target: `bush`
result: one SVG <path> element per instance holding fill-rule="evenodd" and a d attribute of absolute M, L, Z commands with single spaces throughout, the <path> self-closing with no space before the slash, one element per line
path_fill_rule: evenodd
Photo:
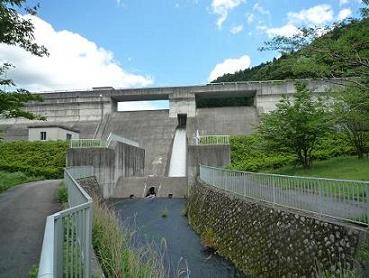
<path fill-rule="evenodd" d="M 244 171 L 251 171 L 255 172 L 263 170 L 278 169 L 285 166 L 291 165 L 295 165 L 297 162 L 294 155 L 290 153 L 277 152 L 267 149 L 263 142 L 261 137 L 257 134 L 245 136 L 233 136 L 230 138 L 231 150 L 231 164 L 226 168 Z M 331 133 L 323 137 L 317 144 L 315 150 L 312 154 L 313 159 L 320 160 L 325 160 L 334 157 L 346 155 L 355 155 L 355 150 L 344 133 Z"/>
<path fill-rule="evenodd" d="M 295 162 L 293 155 L 286 153 L 279 153 L 266 150 L 265 146 L 263 144 L 262 139 L 256 134 L 246 136 L 233 136 L 230 138 L 231 150 L 231 165 L 228 166 L 228 168 L 237 170 L 250 171 L 258 171 L 266 169 L 276 169 L 287 165 Z"/>
<path fill-rule="evenodd" d="M 22 172 L 31 176 L 43 176 L 50 179 L 59 178 L 63 178 L 63 169 L 65 166 L 66 154 L 68 147 L 68 143 L 64 141 L 48 141 L 44 142 L 38 141 L 33 142 L 25 141 L 16 141 L 12 142 L 0 142 L 0 151 L 1 155 L 0 160 L 0 169 L 9 172 Z"/>

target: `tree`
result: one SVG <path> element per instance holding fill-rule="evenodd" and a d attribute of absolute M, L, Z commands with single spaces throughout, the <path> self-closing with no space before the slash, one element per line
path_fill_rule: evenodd
<path fill-rule="evenodd" d="M 300 28 L 299 33 L 291 37 L 285 37 L 279 36 L 266 43 L 260 50 L 278 50 L 284 55 L 288 55 L 297 57 L 290 67 L 295 74 L 308 72 L 310 77 L 323 78 L 347 77 L 344 82 L 340 82 L 344 87 L 342 91 L 332 94 L 334 103 L 334 114 L 336 118 L 336 123 L 347 135 L 356 151 L 359 158 L 362 158 L 367 149 L 366 144 L 369 130 L 368 126 L 369 118 L 369 34 L 369 0 L 362 0 L 364 7 L 361 9 L 362 19 L 356 19 L 350 18 L 340 22 L 336 22 L 333 26 L 319 27 L 306 27 Z"/>
<path fill-rule="evenodd" d="M 353 86 L 349 86 L 342 91 L 338 93 L 333 94 L 334 102 L 334 112 L 336 124 L 344 131 L 355 149 L 359 159 L 363 159 L 364 154 L 368 152 L 369 132 L 369 94 L 365 93 L 359 88 Z"/>
<path fill-rule="evenodd" d="M 34 14 L 37 12 L 38 6 L 30 8 L 25 6 L 25 0 L 0 0 L 0 43 L 18 46 L 35 55 L 40 56 L 48 55 L 46 48 L 35 43 L 33 34 L 34 30 L 34 27 L 30 19 L 28 19 L 20 15 L 18 11 L 22 10 L 26 13 L 30 14 Z M 15 89 L 12 91 L 5 91 L 4 89 L 0 89 L 0 115 L 7 118 L 12 118 L 23 117 L 29 119 L 37 119 L 44 120 L 44 117 L 28 112 L 24 110 L 25 103 L 32 101 L 42 101 L 42 97 L 33 94 L 23 89 Z M 12 80 L 4 77 L 6 71 L 14 65 L 7 63 L 2 64 L 4 65 L 0 65 L 0 83 L 3 87 L 7 86 L 14 88 L 15 84 Z"/>
<path fill-rule="evenodd" d="M 292 98 L 284 96 L 276 106 L 276 110 L 262 116 L 259 128 L 259 132 L 261 136 L 266 143 L 267 147 L 275 150 L 295 154 L 298 161 L 305 168 L 311 167 L 312 163 L 312 153 L 317 143 L 330 129 L 331 123 L 325 102 L 320 98 L 316 98 L 303 82 L 295 84 L 296 92 Z"/>

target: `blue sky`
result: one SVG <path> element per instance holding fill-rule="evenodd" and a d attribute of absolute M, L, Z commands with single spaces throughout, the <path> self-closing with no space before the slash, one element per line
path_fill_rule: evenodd
<path fill-rule="evenodd" d="M 262 53 L 257 50 L 263 42 L 278 34 L 291 35 L 300 25 L 318 25 L 327 24 L 350 15 L 357 16 L 360 5 L 358 0 L 214 0 L 91 0 L 58 0 L 39 0 L 41 6 L 36 23 L 36 39 L 47 46 L 52 57 L 41 59 L 27 56 L 20 50 L 4 46 L 0 47 L 0 59 L 12 62 L 18 67 L 9 74 L 21 85 L 31 90 L 39 90 L 74 89 L 97 86 L 132 87 L 204 84 L 217 75 L 256 65 L 271 59 L 276 53 Z"/>

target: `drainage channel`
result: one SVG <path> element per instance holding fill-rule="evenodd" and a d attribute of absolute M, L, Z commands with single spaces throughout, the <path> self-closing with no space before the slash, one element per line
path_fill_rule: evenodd
<path fill-rule="evenodd" d="M 235 268 L 233 264 L 221 257 L 205 250 L 200 241 L 199 237 L 192 229 L 183 213 L 185 206 L 185 199 L 151 198 L 153 199 L 123 199 L 115 203 L 115 207 L 122 221 L 122 225 L 129 226 L 136 231 L 135 243 L 143 245 L 154 241 L 156 246 L 160 246 L 164 238 L 166 242 L 165 259 L 165 265 L 169 272 L 169 277 L 176 277 L 177 273 L 183 271 L 180 277 L 197 277 L 201 278 L 210 277 L 251 277 L 246 276 Z M 167 214 L 163 218 L 163 210 Z M 187 268 L 188 272 L 188 276 L 184 272 Z"/>

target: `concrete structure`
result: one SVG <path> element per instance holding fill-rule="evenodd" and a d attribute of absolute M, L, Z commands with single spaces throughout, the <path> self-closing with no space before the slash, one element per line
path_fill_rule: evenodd
<path fill-rule="evenodd" d="M 47 140 L 64 140 L 79 139 L 79 131 L 75 129 L 63 126 L 57 125 L 36 125 L 34 126 L 28 126 L 28 140 L 30 141 Z"/>
<path fill-rule="evenodd" d="M 129 145 L 119 142 L 113 142 L 109 148 L 73 148 L 68 150 L 67 157 L 67 166 L 88 166 L 90 165 L 94 167 L 94 173 L 101 187 L 101 192 L 104 198 L 109 198 L 113 195 L 118 179 L 122 177 L 139 176 L 143 176 L 144 174 L 145 151 L 141 148 Z"/>
<path fill-rule="evenodd" d="M 44 102 L 27 104 L 27 110 L 47 117 L 49 125 L 61 125 L 74 129 L 80 130 L 80 138 L 106 139 L 110 133 L 138 142 L 140 146 L 146 153 L 141 158 L 138 168 L 141 172 L 117 174 L 117 157 L 131 160 L 125 151 L 119 155 L 120 149 L 96 149 L 90 150 L 86 160 L 81 160 L 85 155 L 82 150 L 70 150 L 70 165 L 87 165 L 91 163 L 102 171 L 98 175 L 105 189 L 104 196 L 111 196 L 118 181 L 121 176 L 145 176 L 164 177 L 168 176 L 169 167 L 175 131 L 179 125 L 186 128 L 187 140 L 190 145 L 197 131 L 202 135 L 243 135 L 251 133 L 258 123 L 260 114 L 274 109 L 275 105 L 283 95 L 289 95 L 295 93 L 294 80 L 280 81 L 246 82 L 213 84 L 199 86 L 131 89 L 116 89 L 109 87 L 97 88 L 90 90 L 43 93 Z M 229 147 L 216 147 L 207 148 L 195 147 L 189 147 L 188 170 L 191 184 L 196 173 L 196 165 L 200 163 L 216 166 L 223 166 L 229 163 Z M 28 136 L 27 126 L 41 123 L 22 119 L 0 119 L 0 128 L 3 132 L 4 140 L 26 140 Z M 131 101 L 146 101 L 148 100 L 169 100 L 169 110 L 121 112 L 117 110 L 118 102 Z M 315 93 L 320 94 L 343 85 L 343 80 L 333 80 L 304 80 Z M 239 106 L 223 107 L 215 107 L 209 104 L 230 98 L 241 101 Z M 136 161 L 135 154 L 132 159 Z"/>
<path fill-rule="evenodd" d="M 153 186 L 157 197 L 161 197 L 165 198 L 169 197 L 174 198 L 183 198 L 188 195 L 187 188 L 187 177 L 124 177 L 122 176 L 118 181 L 113 194 L 112 197 L 117 198 L 145 198 L 150 188 Z"/>
<path fill-rule="evenodd" d="M 198 129 L 201 135 L 208 134 L 225 134 L 234 135 L 249 134 L 258 123 L 260 113 L 272 110 L 282 95 L 294 93 L 294 80 L 284 81 L 245 82 L 233 83 L 211 84 L 200 86 L 130 89 L 96 88 L 92 90 L 45 93 L 41 94 L 45 100 L 41 103 L 29 103 L 26 110 L 46 116 L 50 124 L 62 125 L 80 130 L 80 138 L 105 138 L 112 132 L 120 136 L 136 141 L 146 150 L 145 167 L 145 175 L 163 176 L 167 175 L 170 153 L 175 130 L 178 124 L 177 117 L 179 113 L 187 116 L 187 136 L 190 143 Z M 0 119 L 0 127 L 6 140 L 26 140 L 28 136 L 27 126 L 40 122 L 21 119 Z M 141 100 L 169 100 L 169 110 L 121 112 L 117 111 L 117 103 L 124 101 L 139 101 Z M 224 107 L 197 107 L 200 101 L 215 99 L 225 99 L 230 97 L 235 98 L 250 98 L 252 104 L 248 106 Z M 343 80 L 307 80 L 309 87 L 317 93 L 323 93 L 327 90 L 341 85 Z"/>
<path fill-rule="evenodd" d="M 199 173 L 199 164 L 204 165 L 218 167 L 223 167 L 231 163 L 231 150 L 229 145 L 188 145 L 188 184 L 189 186 L 195 183 L 197 177 Z"/>

